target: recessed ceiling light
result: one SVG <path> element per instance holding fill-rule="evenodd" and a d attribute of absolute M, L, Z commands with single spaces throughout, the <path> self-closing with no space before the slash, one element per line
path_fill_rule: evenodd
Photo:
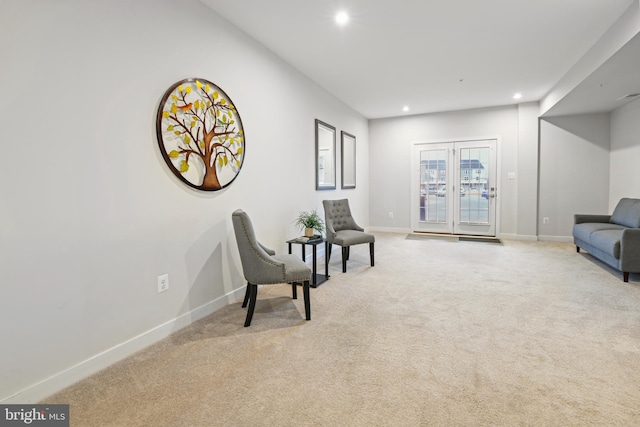
<path fill-rule="evenodd" d="M 409 111 L 409 107 L 408 106 L 404 106 L 403 109 L 404 112 L 408 112 Z"/>
<path fill-rule="evenodd" d="M 520 93 L 515 93 L 513 97 L 515 99 L 520 99 L 522 96 L 522 94 Z"/>
<path fill-rule="evenodd" d="M 340 25 L 344 25 L 349 21 L 349 17 L 347 13 L 343 11 L 342 11 L 338 13 L 335 18 L 336 22 Z"/>

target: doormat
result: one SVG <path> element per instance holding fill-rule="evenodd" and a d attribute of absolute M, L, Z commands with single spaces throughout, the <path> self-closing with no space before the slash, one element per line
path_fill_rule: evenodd
<path fill-rule="evenodd" d="M 456 242 L 459 241 L 458 236 L 450 235 L 425 234 L 424 234 L 408 234 L 406 237 L 407 240 L 439 240 Z"/>
<path fill-rule="evenodd" d="M 497 238 L 475 237 L 459 236 L 459 241 L 471 242 L 492 243 L 502 244 L 502 242 Z"/>
<path fill-rule="evenodd" d="M 440 240 L 454 242 L 472 242 L 485 243 L 502 244 L 501 239 L 490 237 L 478 237 L 455 235 L 424 234 L 408 234 L 406 237 L 407 240 Z"/>

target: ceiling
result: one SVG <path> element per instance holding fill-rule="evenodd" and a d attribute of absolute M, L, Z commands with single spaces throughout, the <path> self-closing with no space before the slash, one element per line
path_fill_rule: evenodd
<path fill-rule="evenodd" d="M 544 114 L 545 117 L 575 114 L 580 114 L 604 112 L 610 112 L 636 99 L 640 99 L 640 32 L 599 67 L 586 78 L 574 89 Z"/>
<path fill-rule="evenodd" d="M 505 105 L 541 100 L 550 90 L 625 11 L 635 0 L 311 0 L 200 0 L 205 4 L 355 110 L 370 119 L 405 115 Z M 345 26 L 337 25 L 334 18 L 338 11 L 346 11 L 351 18 Z M 521 100 L 512 99 L 516 92 L 523 94 Z M 403 113 L 403 105 L 411 109 Z"/>

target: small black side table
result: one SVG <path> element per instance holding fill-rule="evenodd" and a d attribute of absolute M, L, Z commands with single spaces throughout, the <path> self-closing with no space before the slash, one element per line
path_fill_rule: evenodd
<path fill-rule="evenodd" d="M 288 253 L 292 254 L 292 244 L 300 244 L 302 247 L 302 260 L 306 262 L 306 245 L 311 245 L 313 249 L 312 254 L 312 276 L 311 287 L 316 287 L 329 279 L 328 269 L 327 254 L 328 242 L 324 238 L 305 242 L 295 238 L 287 241 L 288 247 Z M 317 246 L 324 243 L 325 247 L 325 274 L 321 274 L 317 273 Z"/>

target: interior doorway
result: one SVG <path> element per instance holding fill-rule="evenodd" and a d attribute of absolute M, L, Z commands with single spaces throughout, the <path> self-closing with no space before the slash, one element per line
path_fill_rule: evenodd
<path fill-rule="evenodd" d="M 489 236 L 495 236 L 496 232 L 497 166 L 496 139 L 459 141 L 440 143 L 417 143 L 413 145 L 412 160 L 412 229 L 417 232 L 426 232 Z"/>

